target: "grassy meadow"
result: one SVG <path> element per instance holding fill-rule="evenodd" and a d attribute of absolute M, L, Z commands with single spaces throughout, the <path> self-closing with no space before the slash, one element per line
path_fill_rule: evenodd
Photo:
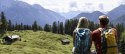
<path fill-rule="evenodd" d="M 27 30 L 23 31 L 18 31 L 20 32 L 16 31 L 9 31 L 4 35 L 20 35 L 22 39 L 21 41 L 18 41 L 10 45 L 6 45 L 0 44 L 0 54 L 71 54 L 72 46 L 73 48 L 72 41 L 72 37 L 68 35 L 64 35 L 56 34 L 49 32 L 40 31 L 34 32 L 30 30 Z M 70 40 L 70 44 L 68 45 L 62 45 L 60 40 L 63 38 L 68 38 Z"/>

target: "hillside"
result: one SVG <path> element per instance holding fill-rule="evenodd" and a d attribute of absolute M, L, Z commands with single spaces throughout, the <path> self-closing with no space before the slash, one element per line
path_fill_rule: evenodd
<path fill-rule="evenodd" d="M 124 15 L 125 13 L 125 5 L 121 5 L 115 8 L 109 12 L 108 13 L 107 15 L 109 16 L 111 20 L 112 20 L 116 19 L 122 15 Z"/>
<path fill-rule="evenodd" d="M 3 54 L 71 54 L 72 45 L 72 40 L 71 36 L 65 35 L 55 34 L 48 32 L 41 31 L 35 32 L 27 30 L 25 31 L 21 31 L 19 32 L 15 31 L 11 32 L 7 32 L 6 36 L 7 35 L 10 35 L 15 34 L 20 35 L 22 37 L 22 41 L 18 41 L 14 43 L 11 45 L 4 45 L 0 44 L 0 54 L 2 53 Z M 62 45 L 60 41 L 60 39 L 61 39 L 63 38 L 68 38 L 71 42 L 69 45 Z"/>
<path fill-rule="evenodd" d="M 124 26 L 125 24 L 124 20 L 125 22 L 125 14 L 112 21 L 114 24 L 123 23 L 124 23 Z"/>
<path fill-rule="evenodd" d="M 31 5 L 25 2 L 17 0 L 0 0 L 0 12 L 2 12 L 2 10 L 5 14 L 6 18 L 10 20 L 14 23 L 21 23 L 22 21 L 23 24 L 27 24 L 31 25 L 35 20 L 39 23 L 37 24 L 44 26 L 42 25 L 48 24 L 52 24 L 53 21 L 63 21 L 66 19 L 58 13 L 55 12 L 50 10 L 46 9 L 38 4 Z"/>

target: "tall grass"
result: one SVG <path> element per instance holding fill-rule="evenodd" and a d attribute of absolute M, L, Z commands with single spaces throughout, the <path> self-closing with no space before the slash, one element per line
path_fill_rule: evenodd
<path fill-rule="evenodd" d="M 20 35 L 22 39 L 21 41 L 18 41 L 14 43 L 11 45 L 6 45 L 0 44 L 0 54 L 71 54 L 72 46 L 73 48 L 72 43 L 72 37 L 68 35 L 53 34 L 53 33 L 41 31 L 34 32 L 29 30 L 25 30 L 27 31 L 18 31 L 20 32 L 16 31 L 8 31 L 7 34 L 4 35 Z M 68 38 L 70 40 L 70 44 L 68 45 L 62 45 L 60 41 L 62 38 Z"/>

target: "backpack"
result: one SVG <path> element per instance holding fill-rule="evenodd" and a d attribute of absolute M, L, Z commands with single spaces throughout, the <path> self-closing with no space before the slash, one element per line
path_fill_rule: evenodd
<path fill-rule="evenodd" d="M 75 50 L 77 54 L 89 54 L 90 52 L 91 43 L 90 34 L 90 30 L 88 29 L 77 29 L 75 41 L 75 47 L 76 49 Z"/>
<path fill-rule="evenodd" d="M 114 50 L 109 50 L 109 48 L 116 48 L 117 46 L 115 35 L 115 31 L 111 28 L 103 28 L 101 29 L 100 27 L 99 29 L 101 32 L 101 40 L 102 48 L 101 46 L 102 50 L 102 53 L 104 54 L 108 54 L 107 52 L 112 51 Z M 110 52 L 109 54 L 112 54 Z M 115 50 L 114 51 L 115 53 Z"/>

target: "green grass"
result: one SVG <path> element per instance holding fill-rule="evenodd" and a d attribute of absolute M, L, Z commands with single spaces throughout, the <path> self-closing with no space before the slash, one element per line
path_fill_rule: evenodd
<path fill-rule="evenodd" d="M 12 34 L 16 35 L 20 35 L 22 38 L 22 40 L 20 41 L 18 41 L 10 45 L 6 45 L 0 44 L 0 54 L 71 54 L 72 46 L 73 48 L 72 41 L 72 37 L 68 35 L 53 34 L 53 33 L 41 31 L 34 32 L 29 30 L 25 30 L 27 31 L 19 31 L 21 32 L 15 31 L 11 31 L 13 32 L 8 31 L 7 34 L 4 35 L 14 35 Z M 70 40 L 70 44 L 68 45 L 62 45 L 60 41 L 62 38 L 68 38 Z"/>
<path fill-rule="evenodd" d="M 121 40 L 125 41 L 125 31 L 122 33 Z"/>

